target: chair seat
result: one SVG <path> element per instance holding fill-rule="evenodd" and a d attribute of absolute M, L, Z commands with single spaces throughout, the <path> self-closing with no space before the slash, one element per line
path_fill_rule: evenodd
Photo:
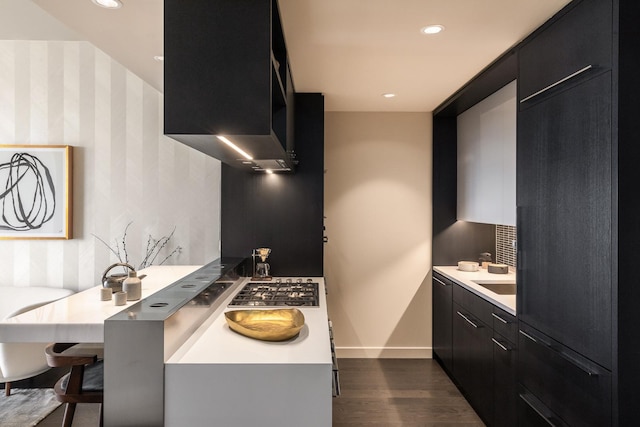
<path fill-rule="evenodd" d="M 103 378 L 104 364 L 102 360 L 101 360 L 96 363 L 85 366 L 82 387 L 82 392 L 102 392 L 104 388 L 104 382 Z M 66 392 L 70 374 L 69 372 L 61 378 L 60 383 L 61 389 Z"/>

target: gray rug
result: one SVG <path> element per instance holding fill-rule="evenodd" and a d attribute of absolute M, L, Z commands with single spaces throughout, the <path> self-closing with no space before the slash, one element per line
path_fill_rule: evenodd
<path fill-rule="evenodd" d="M 18 427 L 35 426 L 61 404 L 55 398 L 54 390 L 49 388 L 47 389 L 12 389 L 9 397 L 4 396 L 4 389 L 0 395 L 0 427 Z"/>

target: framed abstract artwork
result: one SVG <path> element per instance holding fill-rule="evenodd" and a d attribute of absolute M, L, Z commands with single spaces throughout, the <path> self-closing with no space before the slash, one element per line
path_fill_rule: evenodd
<path fill-rule="evenodd" d="M 72 147 L 59 145 L 0 145 L 0 239 L 72 239 Z"/>

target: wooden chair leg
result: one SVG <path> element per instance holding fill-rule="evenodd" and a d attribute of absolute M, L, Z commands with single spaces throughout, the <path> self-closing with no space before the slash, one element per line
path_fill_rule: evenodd
<path fill-rule="evenodd" d="M 102 427 L 103 427 L 103 404 L 100 404 L 99 409 L 99 417 L 100 415 L 99 422 L 99 426 Z"/>
<path fill-rule="evenodd" d="M 67 403 L 65 409 L 63 419 L 63 427 L 71 427 L 72 425 L 74 415 L 76 407 L 76 403 Z"/>
<path fill-rule="evenodd" d="M 11 384 L 10 382 L 6 382 L 5 385 L 5 396 L 10 396 L 11 392 Z"/>

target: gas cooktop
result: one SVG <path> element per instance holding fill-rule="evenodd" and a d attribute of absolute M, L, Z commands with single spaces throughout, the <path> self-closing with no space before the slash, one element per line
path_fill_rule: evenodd
<path fill-rule="evenodd" d="M 277 281 L 273 282 L 249 282 L 238 292 L 229 305 L 232 306 L 318 306 L 318 283 L 314 282 L 309 279 L 305 282 L 300 279 L 295 280 L 289 279 L 284 282 Z"/>

